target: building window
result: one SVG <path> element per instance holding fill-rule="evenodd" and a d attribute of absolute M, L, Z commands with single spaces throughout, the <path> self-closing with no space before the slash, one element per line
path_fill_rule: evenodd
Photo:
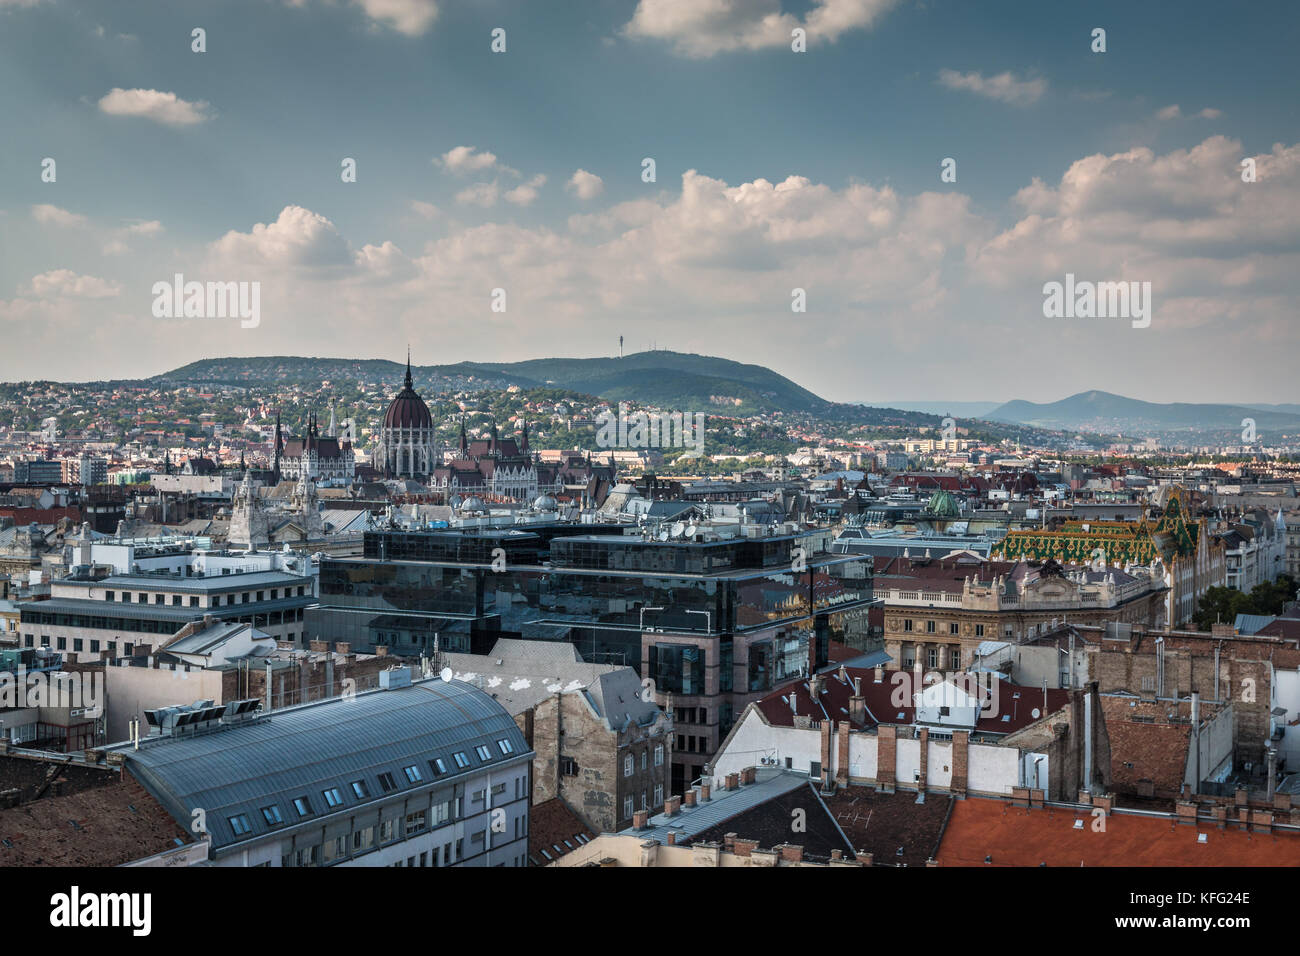
<path fill-rule="evenodd" d="M 446 773 L 447 769 L 445 763 L 442 758 L 435 758 L 429 762 L 431 769 L 435 775 L 441 775 Z"/>
<path fill-rule="evenodd" d="M 632 754 L 627 754 L 624 759 L 624 777 L 631 777 L 634 771 L 634 760 Z"/>
<path fill-rule="evenodd" d="M 242 835 L 251 832 L 251 825 L 247 816 L 243 814 L 238 814 L 227 819 L 236 835 Z"/>
<path fill-rule="evenodd" d="M 415 783 L 420 781 L 422 777 L 416 765 L 410 765 L 403 768 L 409 783 Z"/>
<path fill-rule="evenodd" d="M 960 649 L 952 649 L 950 655 L 950 665 L 951 669 L 956 670 L 961 668 L 962 653 Z"/>
<path fill-rule="evenodd" d="M 978 637 L 984 637 L 984 624 L 975 624 L 975 635 Z"/>
<path fill-rule="evenodd" d="M 381 842 L 388 842 L 392 840 L 394 836 L 394 820 L 383 820 L 380 825 L 380 836 Z"/>
<path fill-rule="evenodd" d="M 633 798 L 629 796 L 624 799 L 623 816 L 626 819 L 632 817 L 634 811 L 633 808 Z"/>
<path fill-rule="evenodd" d="M 268 825 L 277 825 L 283 822 L 278 806 L 273 805 L 261 808 L 261 812 Z"/>
<path fill-rule="evenodd" d="M 323 795 L 328 807 L 332 808 L 341 805 L 343 801 L 340 791 L 336 788 L 330 788 L 323 791 Z"/>
<path fill-rule="evenodd" d="M 910 619 L 905 619 L 903 623 L 904 623 L 904 632 L 911 632 L 913 629 L 913 621 Z"/>
<path fill-rule="evenodd" d="M 663 766 L 664 749 L 663 745 L 658 745 L 655 749 L 655 766 Z"/>
<path fill-rule="evenodd" d="M 648 761 L 648 750 L 643 750 L 641 753 L 641 768 L 643 771 L 647 769 Z"/>
<path fill-rule="evenodd" d="M 926 633 L 936 633 L 936 622 L 932 620 L 928 620 L 926 623 Z"/>
<path fill-rule="evenodd" d="M 408 837 L 413 834 L 425 829 L 427 822 L 427 814 L 425 810 L 421 810 L 407 815 L 405 823 L 405 833 Z"/>
<path fill-rule="evenodd" d="M 561 773 L 565 776 L 577 776 L 579 771 L 578 766 L 573 758 L 569 757 L 561 757 Z"/>
<path fill-rule="evenodd" d="M 959 626 L 957 622 L 949 622 L 949 635 L 959 635 Z"/>
<path fill-rule="evenodd" d="M 502 754 L 507 755 L 513 752 L 513 747 L 508 739 L 499 739 L 497 742 Z"/>
<path fill-rule="evenodd" d="M 367 799 L 369 796 L 368 790 L 363 780 L 359 780 L 351 782 L 351 787 L 355 796 L 359 799 Z"/>
<path fill-rule="evenodd" d="M 932 669 L 936 668 L 938 665 L 938 650 L 935 648 L 929 648 L 927 651 L 927 666 Z"/>
<path fill-rule="evenodd" d="M 304 795 L 294 799 L 292 803 L 300 816 L 306 816 L 313 813 L 308 796 Z"/>
<path fill-rule="evenodd" d="M 384 792 L 390 792 L 396 788 L 396 783 L 391 773 L 384 772 L 378 775 L 378 779 Z"/>
<path fill-rule="evenodd" d="M 453 756 L 458 768 L 468 768 L 469 762 L 467 755 L 463 752 L 457 752 L 453 754 Z"/>
<path fill-rule="evenodd" d="M 366 827 L 356 831 L 352 834 L 354 851 L 367 849 L 374 845 L 374 827 Z"/>
<path fill-rule="evenodd" d="M 656 785 L 654 792 L 654 801 L 656 807 L 663 804 L 663 785 Z"/>

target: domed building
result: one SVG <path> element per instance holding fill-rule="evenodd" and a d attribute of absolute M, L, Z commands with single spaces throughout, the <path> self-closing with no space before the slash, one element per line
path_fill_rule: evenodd
<path fill-rule="evenodd" d="M 438 462 L 434 426 L 428 407 L 413 388 L 409 351 L 403 388 L 389 405 L 380 429 L 379 442 L 374 453 L 373 466 L 389 478 L 425 478 L 432 474 Z"/>

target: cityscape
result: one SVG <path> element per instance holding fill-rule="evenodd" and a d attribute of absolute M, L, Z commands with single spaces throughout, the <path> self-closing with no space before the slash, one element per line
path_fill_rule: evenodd
<path fill-rule="evenodd" d="M 0 0 L 0 101 L 10 121 L 0 175 L 0 868 L 22 868 L 40 924 L 170 938 L 193 930 L 182 869 L 404 870 L 695 868 L 920 869 L 931 893 L 976 867 L 1028 869 L 1116 870 L 1098 893 L 1092 928 L 1291 929 L 1267 868 L 1300 866 L 1300 395 L 1296 391 L 1300 147 L 1293 119 L 1295 9 L 1268 2 L 1239 17 L 1208 4 L 967 5 L 916 0 L 636 0 L 558 5 L 444 0 L 232 0 L 230 4 Z M 917 887 L 880 872 L 870 888 L 902 903 Z M 498 877 L 497 902 L 524 888 Z"/>

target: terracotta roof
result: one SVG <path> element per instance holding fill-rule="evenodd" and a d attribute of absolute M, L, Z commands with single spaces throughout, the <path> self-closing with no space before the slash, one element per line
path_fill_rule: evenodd
<path fill-rule="evenodd" d="M 1001 800 L 971 798 L 956 802 L 936 858 L 940 866 L 983 866 L 986 855 L 994 866 L 1037 866 L 1044 862 L 1049 866 L 1300 866 L 1300 835 L 1281 831 L 1270 834 L 1249 832 L 1233 827 L 1220 830 L 1210 823 L 1180 824 L 1169 818 L 1116 814 L 1105 818 L 1105 832 L 1094 832 L 1090 813 L 1057 808 L 1027 810 Z M 1199 832 L 1208 835 L 1205 845 L 1197 842 Z M 1075 820 L 1083 820 L 1083 828 L 1074 829 Z"/>

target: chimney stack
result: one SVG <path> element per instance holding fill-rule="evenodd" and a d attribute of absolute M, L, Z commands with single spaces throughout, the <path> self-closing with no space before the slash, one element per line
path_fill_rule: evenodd
<path fill-rule="evenodd" d="M 865 724 L 865 699 L 861 692 L 860 679 L 855 677 L 853 681 L 853 693 L 849 701 L 849 722 L 855 726 L 861 726 Z"/>
<path fill-rule="evenodd" d="M 639 810 L 634 812 L 633 817 L 633 827 L 637 830 L 643 830 L 648 828 L 648 823 L 649 815 L 647 810 Z"/>

